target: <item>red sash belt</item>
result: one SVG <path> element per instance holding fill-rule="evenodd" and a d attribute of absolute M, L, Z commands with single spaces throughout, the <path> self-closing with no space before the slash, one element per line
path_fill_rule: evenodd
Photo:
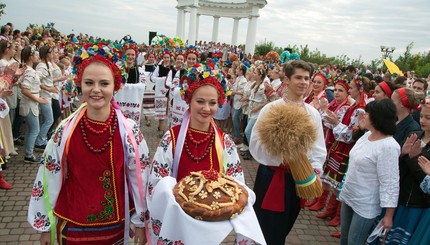
<path fill-rule="evenodd" d="M 274 172 L 273 176 L 265 195 L 263 200 L 261 208 L 267 210 L 278 212 L 285 212 L 285 190 L 286 186 L 285 179 L 285 173 L 291 173 L 289 166 L 278 166 L 280 167 L 269 166 Z M 300 199 L 300 207 L 302 208 L 304 207 L 305 199 Z"/>

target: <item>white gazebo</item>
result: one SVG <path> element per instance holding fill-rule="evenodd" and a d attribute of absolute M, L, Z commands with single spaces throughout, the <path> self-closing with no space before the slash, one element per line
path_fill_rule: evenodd
<path fill-rule="evenodd" d="M 194 44 L 198 37 L 199 21 L 199 17 L 202 15 L 213 16 L 212 41 L 218 42 L 219 22 L 220 18 L 231 18 L 235 21 L 233 23 L 232 38 L 231 45 L 237 45 L 239 22 L 239 20 L 245 18 L 249 19 L 247 32 L 245 52 L 248 53 L 254 54 L 257 26 L 257 20 L 259 16 L 259 10 L 267 4 L 267 0 L 177 0 L 178 3 L 176 7 L 178 11 L 177 18 L 177 22 L 176 35 L 184 40 L 185 30 L 185 13 L 190 13 L 189 21 L 188 44 Z"/>

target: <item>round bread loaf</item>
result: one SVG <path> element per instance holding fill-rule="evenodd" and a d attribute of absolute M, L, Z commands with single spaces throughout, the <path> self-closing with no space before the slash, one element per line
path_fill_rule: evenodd
<path fill-rule="evenodd" d="M 240 185 L 231 177 L 221 173 L 211 170 L 204 170 L 206 171 L 193 172 L 188 176 L 184 178 L 176 184 L 173 190 L 173 193 L 177 202 L 188 215 L 198 220 L 211 221 L 221 221 L 233 218 L 242 212 L 248 201 L 248 193 L 245 188 Z"/>

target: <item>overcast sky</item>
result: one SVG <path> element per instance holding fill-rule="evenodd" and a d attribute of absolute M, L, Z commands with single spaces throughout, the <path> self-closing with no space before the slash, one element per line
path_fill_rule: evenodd
<path fill-rule="evenodd" d="M 402 53 L 410 42 L 414 42 L 413 53 L 430 51 L 430 0 L 327 0 L 321 1 L 313 0 L 267 0 L 267 4 L 260 12 L 257 28 L 257 43 L 265 40 L 274 42 L 276 46 L 284 47 L 289 44 L 294 45 L 308 44 L 311 50 L 317 49 L 329 56 L 345 54 L 352 58 L 362 57 L 365 62 L 381 57 L 380 45 L 395 47 L 394 60 Z M 55 28 L 63 33 L 87 33 L 91 35 L 115 39 L 119 39 L 129 33 L 136 42 L 148 42 L 148 31 L 154 31 L 173 38 L 176 34 L 177 0 L 73 0 L 69 1 L 59 0 L 2 0 L 6 5 L 5 14 L 1 19 L 1 25 L 10 22 L 15 23 L 15 28 L 23 30 L 31 23 L 42 25 L 51 22 L 55 22 Z M 201 16 L 198 40 L 211 41 L 213 18 L 209 16 Z M 233 19 L 221 18 L 219 26 L 219 41 L 230 43 L 232 35 Z M 248 20 L 241 19 L 239 23 L 238 43 L 245 43 Z M 188 25 L 186 25 L 186 35 L 188 35 Z"/>

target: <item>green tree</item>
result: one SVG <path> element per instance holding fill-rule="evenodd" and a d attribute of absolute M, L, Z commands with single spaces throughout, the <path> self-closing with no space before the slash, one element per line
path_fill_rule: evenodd
<path fill-rule="evenodd" d="M 275 49 L 275 47 L 274 43 L 270 41 L 271 42 L 265 41 L 259 42 L 261 43 L 256 44 L 255 48 L 255 52 L 256 54 L 264 56 L 271 51 Z"/>
<path fill-rule="evenodd" d="M 5 14 L 5 12 L 6 4 L 2 3 L 0 3 L 0 18 L 1 20 L 1 16 Z"/>

